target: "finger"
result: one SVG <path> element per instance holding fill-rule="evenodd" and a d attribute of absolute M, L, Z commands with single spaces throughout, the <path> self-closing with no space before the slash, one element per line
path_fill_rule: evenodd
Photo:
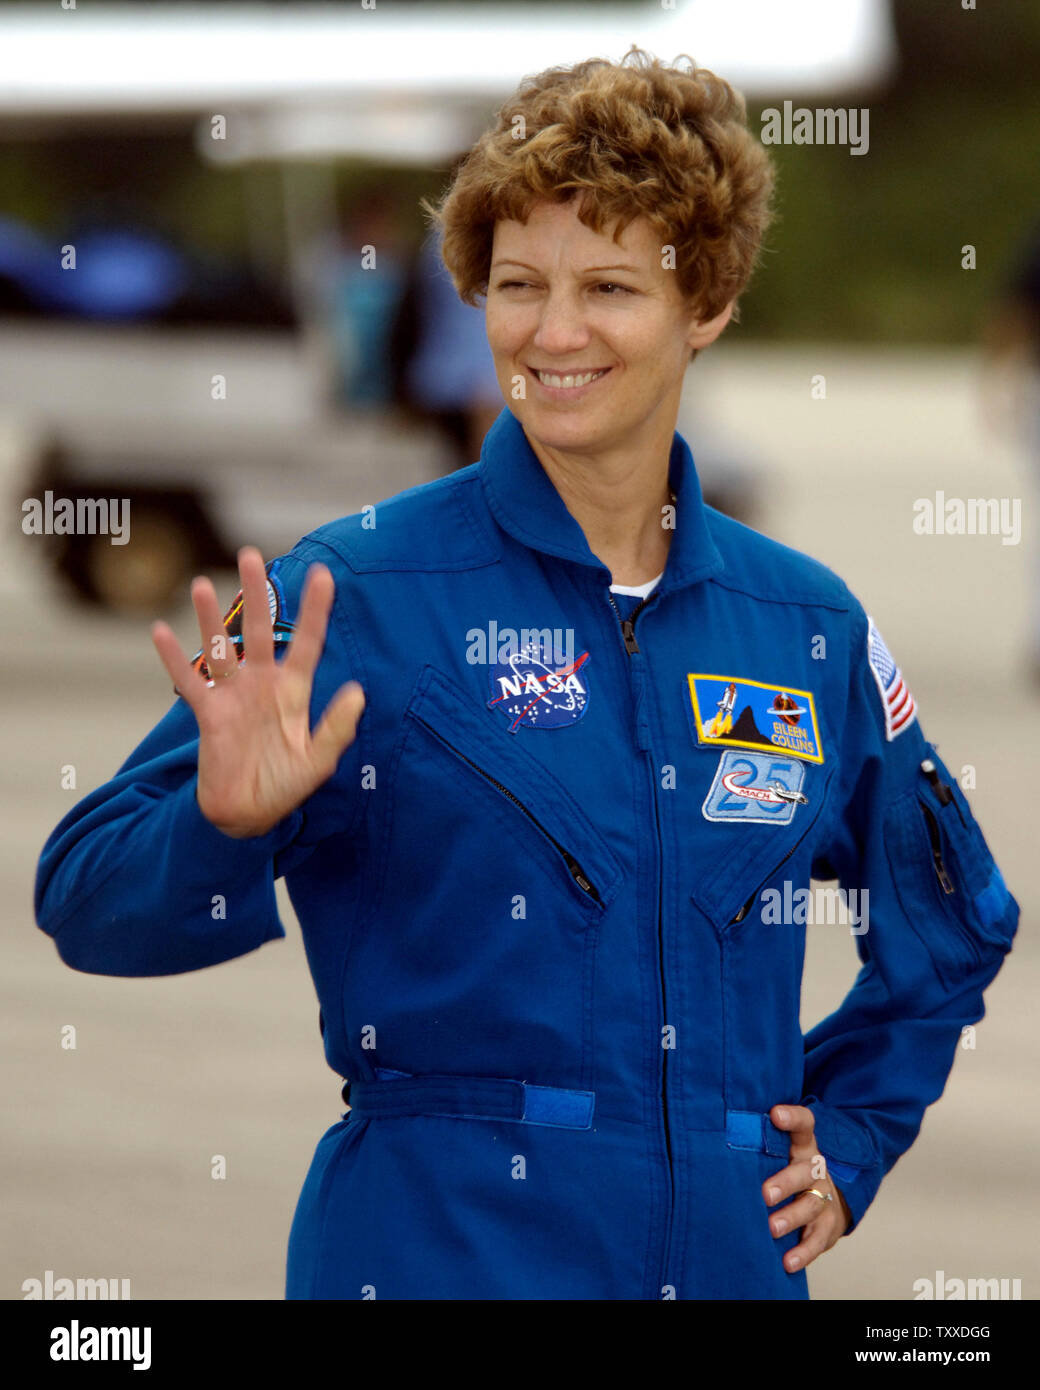
<path fill-rule="evenodd" d="M 812 1111 L 803 1106 L 789 1105 L 779 1105 L 772 1108 L 769 1115 L 775 1127 L 789 1133 L 791 1142 L 790 1157 L 795 1160 L 810 1156 L 810 1152 L 814 1152 L 814 1136 L 815 1118 Z"/>
<path fill-rule="evenodd" d="M 770 1111 L 770 1117 L 775 1127 L 793 1134 L 806 1130 L 813 1130 L 815 1125 L 815 1117 L 812 1111 L 806 1107 L 797 1105 L 775 1105 Z"/>
<path fill-rule="evenodd" d="M 173 683 L 192 710 L 198 715 L 197 703 L 201 694 L 206 694 L 206 687 L 182 650 L 170 626 L 161 620 L 152 625 L 151 636 L 159 656 Z"/>
<path fill-rule="evenodd" d="M 811 1191 L 803 1193 L 771 1215 L 769 1219 L 770 1230 L 774 1237 L 779 1237 L 793 1230 L 805 1227 L 819 1219 L 823 1213 L 831 1207 L 833 1203 L 825 1203 Z M 822 1186 L 819 1191 L 827 1191 Z"/>
<path fill-rule="evenodd" d="M 245 656 L 254 668 L 272 666 L 274 661 L 271 612 L 267 592 L 267 577 L 261 552 L 256 547 L 246 546 L 239 551 L 238 564 L 243 596 L 242 632 Z"/>
<path fill-rule="evenodd" d="M 837 1233 L 832 1220 L 823 1215 L 806 1227 L 801 1242 L 785 1253 L 783 1260 L 785 1268 L 792 1273 L 805 1267 L 836 1243 Z"/>
<path fill-rule="evenodd" d="M 219 603 L 214 586 L 207 577 L 199 576 L 192 581 L 191 596 L 198 620 L 203 658 L 210 673 L 215 674 L 225 670 L 233 670 L 237 662 L 233 646 L 228 639 Z"/>
<path fill-rule="evenodd" d="M 782 1201 L 817 1184 L 812 1161 L 807 1159 L 790 1164 L 766 1180 L 762 1186 L 763 1198 L 768 1206 L 773 1206 Z"/>
<path fill-rule="evenodd" d="M 323 564 L 317 563 L 308 568 L 292 639 L 283 664 L 310 683 L 324 647 L 328 621 L 334 595 L 334 582 L 330 571 Z"/>
<path fill-rule="evenodd" d="M 312 748 L 319 766 L 327 769 L 326 776 L 331 775 L 343 752 L 354 740 L 358 724 L 365 705 L 365 695 L 358 681 L 350 681 L 339 690 L 328 706 L 312 737 Z"/>

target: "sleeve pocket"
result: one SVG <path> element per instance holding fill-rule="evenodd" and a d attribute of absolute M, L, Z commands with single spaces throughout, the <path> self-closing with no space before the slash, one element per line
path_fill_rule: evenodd
<path fill-rule="evenodd" d="M 1014 933 L 1014 915 L 1008 913 L 1011 896 L 966 800 L 955 780 L 951 779 L 948 785 L 954 799 L 952 803 L 937 809 L 940 832 L 949 843 L 951 856 L 960 872 L 975 931 L 982 941 L 1005 950 L 1009 947 Z"/>
<path fill-rule="evenodd" d="M 945 985 L 951 986 L 975 969 L 992 949 L 1007 950 L 1013 931 L 1013 916 L 1007 912 L 1011 897 L 957 783 L 948 783 L 950 799 L 944 803 L 923 777 L 919 785 L 893 802 L 884 821 L 885 845 L 894 886 L 907 920 L 930 954 Z"/>

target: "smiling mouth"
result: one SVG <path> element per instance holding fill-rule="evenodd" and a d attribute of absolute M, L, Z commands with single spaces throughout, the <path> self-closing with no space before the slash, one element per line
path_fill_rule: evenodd
<path fill-rule="evenodd" d="M 612 369 L 608 367 L 599 369 L 592 369 L 579 373 L 560 373 L 531 369 L 542 385 L 551 389 L 576 390 L 586 386 L 606 375 Z"/>

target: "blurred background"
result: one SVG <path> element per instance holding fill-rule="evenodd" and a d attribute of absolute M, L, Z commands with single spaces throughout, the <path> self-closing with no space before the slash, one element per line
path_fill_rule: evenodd
<path fill-rule="evenodd" d="M 1024 915 L 1015 951 L 988 996 L 989 1011 L 913 1148 L 890 1175 L 860 1231 L 810 1268 L 813 1297 L 909 1299 L 917 1278 L 1020 1278 L 1025 1299 L 1039 1287 L 1031 1158 L 1040 1142 L 1035 1095 L 1031 850 L 1027 791 L 1040 755 L 1040 567 L 1034 522 L 1040 452 L 1040 9 L 925 0 L 686 3 L 381 4 L 375 8 L 283 4 L 0 5 L 0 597 L 5 627 L 1 974 L 4 1118 L 0 1297 L 17 1300 L 30 1277 L 129 1277 L 134 1298 L 281 1298 L 291 1212 L 318 1137 L 341 1113 L 337 1081 L 325 1067 L 299 929 L 279 884 L 287 940 L 224 966 L 172 979 L 124 981 L 71 973 L 32 922 L 32 874 L 45 837 L 74 802 L 108 778 L 169 706 L 169 685 L 148 638 L 149 620 L 166 615 L 190 653 L 198 646 L 186 584 L 203 570 L 231 600 L 238 545 L 280 554 L 312 527 L 477 459 L 482 436 L 502 406 L 478 309 L 460 304 L 427 233 L 418 198 L 439 196 L 454 165 L 526 72 L 641 45 L 666 61 L 685 51 L 745 92 L 753 131 L 771 106 L 867 108 L 870 146 L 775 145 L 779 216 L 737 325 L 690 370 L 679 423 L 713 504 L 834 567 L 866 604 L 914 690 L 925 731 L 963 781 Z M 23 501 L 53 496 L 130 498 L 131 539 L 25 534 Z M 1017 500 L 1022 537 L 915 533 L 914 501 L 944 497 Z M 838 1004 L 856 972 L 853 940 L 844 928 L 810 927 L 803 1019 L 806 1028 Z M 228 1157 L 227 1180 L 209 1177 L 215 1153 Z"/>

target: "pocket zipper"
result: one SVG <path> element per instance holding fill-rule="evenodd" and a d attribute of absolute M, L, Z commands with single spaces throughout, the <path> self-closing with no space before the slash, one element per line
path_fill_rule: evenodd
<path fill-rule="evenodd" d="M 831 778 L 829 773 L 823 784 L 819 789 L 816 808 L 808 823 L 797 840 L 789 849 L 780 861 L 775 864 L 759 883 L 735 916 L 728 920 L 727 926 L 736 925 L 743 921 L 762 888 L 791 857 L 800 847 L 813 828 L 822 811 Z"/>
<path fill-rule="evenodd" d="M 600 895 L 574 856 L 556 840 L 533 814 L 512 792 L 453 745 L 428 723 L 417 715 L 413 715 L 415 719 L 456 756 L 465 762 L 501 792 L 524 813 L 540 832 L 555 848 L 563 858 L 572 877 L 579 888 L 598 903 L 602 902 Z"/>
<path fill-rule="evenodd" d="M 736 916 L 731 919 L 729 925 L 733 925 L 739 923 L 744 919 L 765 883 L 773 876 L 794 853 L 804 839 L 804 835 L 791 847 L 780 862 L 779 861 L 761 881 L 754 891 L 740 909 Z"/>
<path fill-rule="evenodd" d="M 935 814 L 929 806 L 923 802 L 919 802 L 924 815 L 930 840 L 933 864 L 937 877 L 944 893 L 948 895 L 956 892 L 955 887 L 946 869 L 942 856 L 941 836 L 938 823 Z"/>
<path fill-rule="evenodd" d="M 938 819 L 932 807 L 918 797 L 918 803 L 923 814 L 929 837 L 933 867 L 944 895 L 953 895 L 957 890 L 943 860 L 941 833 Z M 980 958 L 979 946 L 973 935 L 958 918 L 956 910 L 951 913 L 954 926 L 972 960 L 978 962 Z"/>

